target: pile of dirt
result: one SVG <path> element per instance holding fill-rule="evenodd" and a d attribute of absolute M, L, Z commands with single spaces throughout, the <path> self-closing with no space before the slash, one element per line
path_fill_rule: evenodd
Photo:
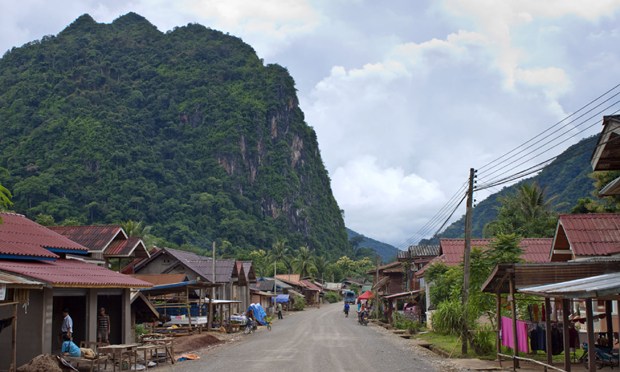
<path fill-rule="evenodd" d="M 202 333 L 175 338 L 174 343 L 174 348 L 175 354 L 178 354 L 186 352 L 195 351 L 208 347 L 226 342 L 221 340 L 213 334 Z"/>
<path fill-rule="evenodd" d="M 47 354 L 42 354 L 34 358 L 28 363 L 21 366 L 16 370 L 19 372 L 62 372 L 65 370 L 59 366 L 61 365 L 55 355 Z"/>

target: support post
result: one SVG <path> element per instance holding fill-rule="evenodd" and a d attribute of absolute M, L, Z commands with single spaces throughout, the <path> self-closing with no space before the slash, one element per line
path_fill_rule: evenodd
<path fill-rule="evenodd" d="M 467 309 L 469 293 L 470 269 L 471 238 L 473 205 L 474 179 L 476 171 L 470 167 L 469 184 L 467 194 L 465 228 L 465 239 L 464 256 L 463 260 L 464 264 L 464 271 L 462 297 L 463 313 L 463 317 L 462 332 L 461 336 L 462 340 L 461 351 L 463 355 L 467 355 L 468 347 L 469 333 L 467 323 L 468 313 Z"/>
<path fill-rule="evenodd" d="M 496 328 L 497 326 L 496 335 L 496 351 L 498 355 L 497 356 L 499 362 L 500 368 L 502 367 L 500 354 L 501 352 L 501 337 L 500 333 L 502 332 L 501 325 L 501 294 L 499 290 L 496 294 Z"/>
<path fill-rule="evenodd" d="M 592 299 L 585 299 L 586 305 L 586 320 L 587 328 L 588 350 L 588 362 L 589 360 L 588 370 L 591 372 L 596 372 L 595 355 L 595 344 L 594 329 L 593 312 Z"/>
<path fill-rule="evenodd" d="M 610 300 L 606 300 L 605 303 L 606 324 L 607 326 L 606 332 L 607 332 L 608 346 L 613 349 L 614 341 L 613 328 L 612 307 L 612 301 Z"/>
<path fill-rule="evenodd" d="M 214 309 L 213 302 L 215 295 L 215 289 L 216 277 L 215 272 L 216 268 L 215 261 L 215 241 L 213 241 L 212 246 L 212 285 L 210 293 L 209 303 L 207 331 L 212 331 L 212 325 L 214 317 L 213 318 Z"/>
<path fill-rule="evenodd" d="M 517 358 L 519 345 L 517 333 L 517 318 L 516 307 L 515 290 L 514 279 L 513 275 L 510 275 L 509 279 L 510 301 L 511 305 L 512 325 L 513 338 L 514 342 L 513 355 L 513 370 L 519 369 L 519 362 Z"/>
<path fill-rule="evenodd" d="M 546 347 L 547 364 L 551 366 L 553 362 L 552 347 L 551 322 L 551 301 L 549 297 L 545 297 L 545 307 L 544 311 L 545 319 Z"/>
<path fill-rule="evenodd" d="M 570 343 L 569 332 L 568 328 L 570 307 L 569 300 L 564 298 L 562 301 L 562 311 L 563 333 L 564 357 L 564 367 L 565 371 L 569 372 L 571 371 L 570 348 Z"/>

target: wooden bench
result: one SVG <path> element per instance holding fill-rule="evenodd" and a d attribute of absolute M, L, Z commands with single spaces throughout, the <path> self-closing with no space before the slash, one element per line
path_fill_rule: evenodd
<path fill-rule="evenodd" d="M 100 371 L 100 366 L 103 361 L 105 363 L 104 368 L 107 368 L 108 355 L 101 355 L 97 354 L 97 357 L 92 359 L 88 358 L 80 357 L 63 356 L 63 358 L 70 362 L 70 363 L 76 367 L 80 367 L 80 364 L 84 365 L 88 365 L 91 372 L 94 370 L 95 364 L 97 367 L 97 371 Z M 97 347 L 107 345 L 107 343 L 92 342 L 86 341 L 80 341 L 80 348 L 90 348 L 97 353 Z"/>

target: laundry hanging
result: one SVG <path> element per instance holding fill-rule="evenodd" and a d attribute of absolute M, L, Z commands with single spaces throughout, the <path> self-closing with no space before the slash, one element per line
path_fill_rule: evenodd
<path fill-rule="evenodd" d="M 512 319 L 507 317 L 502 317 L 501 321 L 502 337 L 502 345 L 514 349 L 515 345 L 512 328 Z M 518 351 L 521 352 L 528 353 L 529 351 L 527 328 L 527 323 L 523 321 L 517 320 L 517 329 Z"/>

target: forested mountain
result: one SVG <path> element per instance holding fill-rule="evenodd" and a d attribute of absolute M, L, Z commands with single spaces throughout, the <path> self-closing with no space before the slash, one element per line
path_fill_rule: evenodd
<path fill-rule="evenodd" d="M 394 261 L 396 258 L 399 250 L 395 247 L 386 243 L 381 242 L 371 238 L 369 238 L 359 233 L 347 228 L 347 232 L 349 241 L 353 243 L 354 247 L 353 248 L 358 250 L 365 248 L 371 249 L 373 251 L 381 258 L 382 262 L 387 263 Z"/>
<path fill-rule="evenodd" d="M 472 237 L 482 237 L 482 231 L 485 225 L 496 218 L 499 205 L 498 198 L 505 195 L 514 194 L 519 186 L 525 182 L 529 183 L 534 182 L 544 189 L 547 198 L 553 198 L 554 209 L 561 213 L 567 213 L 575 206 L 580 198 L 592 197 L 592 193 L 595 191 L 594 180 L 588 176 L 592 173 L 590 159 L 596 145 L 598 137 L 594 136 L 585 139 L 567 149 L 537 175 L 505 188 L 483 200 L 474 208 Z M 464 216 L 449 226 L 440 236 L 448 238 L 455 238 L 464 236 Z"/>
<path fill-rule="evenodd" d="M 139 14 L 129 13 L 108 24 L 98 24 L 88 15 L 83 15 L 56 36 L 48 36 L 7 52 L 0 61 L 0 183 L 13 191 L 14 210 L 32 218 L 52 216 L 56 223 L 67 221 L 88 224 L 116 223 L 130 219 L 152 225 L 152 233 L 174 244 L 206 248 L 214 239 L 225 252 L 271 247 L 275 239 L 286 239 L 292 249 L 306 244 L 317 254 L 331 254 L 349 248 L 342 215 L 331 191 L 329 178 L 322 162 L 314 130 L 306 124 L 298 103 L 294 82 L 285 68 L 274 64 L 264 65 L 251 47 L 238 38 L 193 23 L 163 34 Z"/>

